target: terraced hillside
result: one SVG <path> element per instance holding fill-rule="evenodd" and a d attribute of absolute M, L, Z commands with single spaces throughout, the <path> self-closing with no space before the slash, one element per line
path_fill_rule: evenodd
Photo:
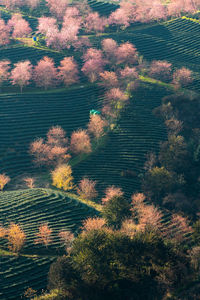
<path fill-rule="evenodd" d="M 101 103 L 101 90 L 98 88 L 87 86 L 65 91 L 48 93 L 40 92 L 42 93 L 6 94 L 0 95 L 0 137 L 1 141 L 0 148 L 0 172 L 6 172 L 13 179 L 21 174 L 26 173 L 31 174 L 34 170 L 34 166 L 31 158 L 28 153 L 29 145 L 31 141 L 38 137 L 43 137 L 51 126 L 56 125 L 60 125 L 67 131 L 67 135 L 70 135 L 72 131 L 85 126 L 89 120 L 89 113 L 90 109 L 94 108 L 98 109 Z"/>
<path fill-rule="evenodd" d="M 125 41 L 129 41 L 136 45 L 136 47 L 140 53 L 147 61 L 156 60 L 167 60 L 172 63 L 176 67 L 186 66 L 195 72 L 195 79 L 193 83 L 189 88 L 200 91 L 200 43 L 199 39 L 200 33 L 200 23 L 191 20 L 184 17 L 182 18 L 178 18 L 170 21 L 159 23 L 161 24 L 147 25 L 135 26 L 128 28 L 122 32 L 106 35 L 120 42 Z M 106 36 L 95 38 L 97 47 L 100 44 L 100 40 Z"/>
<path fill-rule="evenodd" d="M 23 190 L 11 192 L 1 192 L 0 197 L 0 208 L 1 214 L 0 219 L 0 223 L 6 226 L 10 222 L 15 222 L 21 225 L 27 236 L 27 240 L 23 252 L 32 254 L 29 256 L 0 256 L 0 263 L 1 267 L 0 274 L 0 299 L 20 299 L 20 297 L 29 286 L 37 290 L 46 289 L 46 279 L 50 264 L 58 253 L 62 253 L 63 249 L 58 236 L 59 230 L 69 230 L 76 233 L 82 223 L 84 218 L 95 215 L 97 212 L 93 209 L 75 200 L 67 198 L 64 193 L 60 193 L 45 189 L 33 189 L 31 190 Z M 48 249 L 41 245 L 34 244 L 35 234 L 37 233 L 39 224 L 47 222 L 52 229 L 53 246 L 50 245 Z M 0 248 L 6 247 L 5 241 L 1 240 Z M 38 253 L 41 256 L 33 256 Z"/>
<path fill-rule="evenodd" d="M 49 269 L 51 263 L 53 262 L 54 258 L 44 257 L 39 258 L 35 257 L 31 257 L 19 256 L 20 257 L 12 256 L 2 256 L 0 259 L 1 268 L 0 271 L 0 300 L 17 299 L 21 299 L 27 289 L 31 287 L 31 288 L 40 292 L 44 289 L 46 289 L 47 281 L 47 276 Z"/>
<path fill-rule="evenodd" d="M 30 189 L 28 190 L 23 190 L 1 193 L 0 198 L 0 206 L 1 210 L 0 223 L 6 226 L 11 222 L 13 222 L 21 225 L 26 234 L 27 238 L 24 250 L 25 253 L 31 252 L 31 254 L 44 252 L 45 255 L 46 250 L 43 246 L 34 244 L 35 235 L 38 230 L 38 226 L 47 222 L 53 231 L 52 233 L 54 242 L 50 249 L 54 253 L 60 245 L 58 233 L 61 229 L 69 230 L 76 232 L 82 223 L 82 220 L 88 216 L 94 215 L 96 212 L 94 209 L 87 206 L 78 201 L 69 198 L 63 193 L 45 189 Z M 7 247 L 1 239 L 0 247 Z"/>
<path fill-rule="evenodd" d="M 152 112 L 153 109 L 161 104 L 161 98 L 168 93 L 165 89 L 157 86 L 146 84 L 148 85 L 142 85 L 130 100 L 130 103 L 119 119 L 116 128 L 109 135 L 108 140 L 104 148 L 99 149 L 99 151 L 93 154 L 86 160 L 79 164 L 73 169 L 76 180 L 85 175 L 98 181 L 98 185 L 100 194 L 101 196 L 103 191 L 108 185 L 116 185 L 122 187 L 128 197 L 134 192 L 140 189 L 140 175 L 143 171 L 143 166 L 148 152 L 158 152 L 160 142 L 166 138 L 166 134 L 164 125 L 162 121 L 154 116 Z"/>

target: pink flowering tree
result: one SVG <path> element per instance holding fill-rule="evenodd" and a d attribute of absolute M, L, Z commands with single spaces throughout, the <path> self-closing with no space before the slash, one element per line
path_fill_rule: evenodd
<path fill-rule="evenodd" d="M 20 14 L 14 14 L 10 20 L 8 22 L 8 26 L 12 32 L 12 37 L 15 38 L 22 38 L 27 36 L 27 35 L 31 33 L 32 29 L 30 27 L 28 22 L 24 19 L 22 17 Z"/>
<path fill-rule="evenodd" d="M 176 70 L 173 75 L 173 84 L 178 87 L 183 86 L 183 87 L 188 85 L 188 84 L 192 83 L 193 80 L 192 75 L 192 71 L 184 67 L 183 68 Z"/>
<path fill-rule="evenodd" d="M 111 15 L 110 15 L 108 20 L 109 24 L 113 25 L 117 25 L 127 27 L 130 25 L 129 20 L 130 22 L 129 18 L 129 14 L 128 16 L 122 8 L 120 8 L 111 13 Z"/>
<path fill-rule="evenodd" d="M 117 58 L 115 54 L 116 54 L 118 47 L 118 45 L 116 41 L 110 38 L 105 38 L 107 39 L 103 39 L 101 45 L 102 45 L 102 49 L 105 56 L 108 62 L 114 70 L 116 64 L 116 60 Z"/>
<path fill-rule="evenodd" d="M 129 99 L 128 95 L 127 95 L 119 88 L 113 88 L 107 92 L 105 96 L 109 103 L 115 102 L 113 103 L 116 104 L 118 103 L 116 102 L 124 102 L 128 100 Z"/>
<path fill-rule="evenodd" d="M 3 19 L 0 19 L 0 46 L 6 45 L 10 43 L 10 35 L 8 26 L 6 25 Z"/>
<path fill-rule="evenodd" d="M 96 198 L 98 194 L 95 187 L 97 182 L 89 179 L 86 177 L 84 177 L 79 183 L 77 189 L 77 193 L 82 197 L 86 199 L 91 200 Z"/>
<path fill-rule="evenodd" d="M 89 153 L 92 151 L 91 145 L 90 138 L 86 130 L 84 130 L 80 129 L 80 130 L 75 131 L 72 133 L 71 140 L 70 148 L 72 152 L 76 154 Z"/>
<path fill-rule="evenodd" d="M 66 57 L 60 62 L 60 66 L 58 67 L 59 73 L 58 71 L 58 76 L 61 81 L 64 82 L 65 85 L 68 86 L 77 82 L 79 78 L 78 75 L 78 67 L 76 62 L 75 62 L 73 57 Z"/>
<path fill-rule="evenodd" d="M 56 84 L 57 72 L 57 70 L 54 64 L 54 63 L 53 59 L 48 57 L 43 57 L 45 58 L 41 59 L 35 67 L 34 70 L 34 74 L 33 78 L 37 86 L 42 87 L 44 87 L 46 91 L 48 89 L 46 88 L 52 87 Z"/>
<path fill-rule="evenodd" d="M 62 19 L 69 4 L 69 1 L 67 0 L 47 0 L 47 4 L 49 8 L 51 13 L 54 15 L 60 20 Z"/>
<path fill-rule="evenodd" d="M 116 188 L 113 184 L 112 186 L 107 187 L 105 191 L 105 195 L 102 199 L 101 201 L 103 202 L 101 203 L 105 205 L 110 199 L 111 199 L 116 196 L 118 197 L 122 197 L 124 194 L 124 193 L 121 188 L 117 187 Z"/>
<path fill-rule="evenodd" d="M 128 42 L 121 44 L 118 48 L 115 54 L 117 58 L 117 64 L 133 64 L 137 63 L 138 59 L 138 55 L 137 50 L 134 45 Z"/>
<path fill-rule="evenodd" d="M 14 63 L 14 68 L 11 72 L 10 78 L 13 85 L 17 85 L 21 87 L 20 88 L 21 92 L 22 92 L 23 87 L 28 85 L 30 82 L 32 75 L 32 66 L 29 60 L 27 60 L 23 62 L 19 62 L 15 64 Z"/>
<path fill-rule="evenodd" d="M 6 8 L 10 9 L 14 9 L 14 8 L 23 6 L 23 0 L 2 0 L 2 2 L 1 0 L 2 4 L 6 6 Z"/>
<path fill-rule="evenodd" d="M 131 68 L 127 66 L 128 67 L 123 68 L 125 69 L 120 70 L 120 77 L 125 80 L 128 81 L 130 81 L 135 80 L 139 78 L 139 75 L 137 69 L 134 67 Z"/>
<path fill-rule="evenodd" d="M 85 27 L 88 32 L 89 32 L 93 31 L 97 33 L 99 32 L 103 32 L 105 28 L 106 24 L 106 19 L 104 17 L 100 17 L 98 13 L 96 12 L 91 12 L 93 13 L 89 13 L 85 20 Z"/>
<path fill-rule="evenodd" d="M 34 9 L 39 5 L 40 1 L 41 0 L 26 0 L 26 5 L 32 9 Z"/>
<path fill-rule="evenodd" d="M 49 17 L 42 17 L 38 19 L 38 25 L 37 30 L 38 28 L 38 33 L 40 33 L 46 35 L 48 31 L 52 31 L 50 30 L 57 28 L 55 29 L 59 29 L 57 27 L 57 20 L 55 18 Z"/>
<path fill-rule="evenodd" d="M 34 162 L 39 165 L 56 165 L 60 164 L 65 163 L 69 160 L 70 156 L 68 152 L 69 149 L 68 144 L 68 140 L 66 137 L 66 133 L 61 126 L 52 126 L 54 127 L 50 128 L 47 134 L 46 139 L 37 139 L 30 144 L 30 154 L 34 156 Z"/>
<path fill-rule="evenodd" d="M 151 64 L 149 72 L 150 77 L 152 77 L 159 80 L 164 81 L 169 81 L 171 79 L 172 75 L 172 64 L 166 61 L 153 61 Z"/>
<path fill-rule="evenodd" d="M 119 84 L 119 82 L 117 76 L 115 72 L 105 71 L 98 74 L 100 75 L 100 79 L 101 81 L 100 85 L 102 85 L 107 88 L 117 87 Z"/>
<path fill-rule="evenodd" d="M 88 126 L 88 130 L 97 140 L 105 134 L 105 127 L 108 125 L 106 121 L 102 119 L 102 117 L 98 115 L 92 115 L 91 114 L 90 119 Z"/>
<path fill-rule="evenodd" d="M 99 75 L 99 73 L 103 72 L 103 68 L 106 63 L 106 62 L 103 58 L 103 54 L 101 50 L 98 50 L 93 48 L 89 48 L 85 54 L 84 54 L 83 58 L 85 62 L 81 70 L 89 79 L 90 82 L 94 82 L 98 79 Z"/>

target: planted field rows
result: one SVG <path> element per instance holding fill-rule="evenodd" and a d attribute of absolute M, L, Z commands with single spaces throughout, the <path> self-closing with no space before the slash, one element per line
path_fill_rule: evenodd
<path fill-rule="evenodd" d="M 95 210 L 75 200 L 68 198 L 64 193 L 60 193 L 52 190 L 44 189 L 29 189 L 25 190 L 22 190 L 10 192 L 2 192 L 0 196 L 0 208 L 1 210 L 0 223 L 7 227 L 11 221 L 20 225 L 25 232 L 26 236 L 26 241 L 23 252 L 29 253 L 45 254 L 51 252 L 58 254 L 59 248 L 63 249 L 58 234 L 60 230 L 69 230 L 73 232 L 77 231 L 81 225 L 83 220 L 88 217 L 96 214 Z M 50 245 L 48 250 L 40 244 L 35 244 L 36 234 L 40 225 L 48 222 L 50 228 L 52 229 L 52 245 Z M 1 240 L 0 245 L 1 247 L 6 248 L 5 240 Z"/>
<path fill-rule="evenodd" d="M 52 126 L 59 125 L 65 129 L 69 137 L 73 130 L 85 127 L 89 120 L 89 113 L 90 109 L 98 109 L 101 104 L 101 89 L 92 87 L 85 87 L 73 90 L 61 92 L 30 94 L 18 94 L 14 95 L 9 94 L 0 96 L 0 137 L 1 141 L 0 148 L 0 172 L 6 172 L 12 179 L 17 176 L 24 173 L 31 174 L 34 170 L 32 159 L 28 153 L 30 142 L 39 137 L 44 137 L 50 127 Z"/>
<path fill-rule="evenodd" d="M 31 287 L 31 288 L 40 292 L 46 289 L 47 281 L 47 276 L 49 269 L 51 263 L 53 262 L 54 258 L 48 257 L 36 258 L 38 257 L 28 257 L 18 256 L 20 257 L 12 256 L 2 256 L 0 259 L 1 268 L 0 271 L 0 300 L 17 299 L 21 299 L 27 289 Z"/>
<path fill-rule="evenodd" d="M 110 15 L 110 13 L 117 9 L 120 6 L 116 3 L 113 2 L 115 1 L 102 1 L 92 0 L 88 0 L 88 3 L 92 9 L 92 10 L 96 11 L 101 15 L 106 15 L 106 16 Z"/>
<path fill-rule="evenodd" d="M 158 60 L 166 60 L 172 63 L 174 67 L 180 68 L 184 66 L 191 69 L 194 73 L 194 81 L 188 88 L 200 92 L 200 39 L 199 41 L 200 31 L 200 24 L 194 22 L 190 20 L 182 18 L 177 19 L 154 25 L 146 25 L 136 26 L 114 34 L 108 34 L 105 36 L 95 37 L 94 42 L 96 46 L 100 46 L 100 41 L 104 38 L 110 37 L 116 40 L 120 43 L 128 41 L 134 44 L 140 53 L 147 61 Z"/>
<path fill-rule="evenodd" d="M 81 177 L 86 175 L 90 178 L 97 180 L 99 191 L 101 197 L 105 188 L 109 185 L 114 185 L 122 187 L 128 197 L 134 192 L 140 189 L 140 174 L 143 173 L 143 166 L 148 152 L 158 152 L 160 142 L 166 138 L 166 134 L 163 122 L 154 116 L 152 112 L 153 109 L 161 104 L 161 98 L 167 94 L 166 90 L 161 88 L 149 85 L 141 86 L 130 100 L 130 103 L 127 108 L 122 114 L 114 131 L 109 134 L 108 140 L 104 148 L 99 149 L 96 153 L 92 154 L 88 159 L 79 164 L 73 169 L 75 177 L 77 180 Z"/>

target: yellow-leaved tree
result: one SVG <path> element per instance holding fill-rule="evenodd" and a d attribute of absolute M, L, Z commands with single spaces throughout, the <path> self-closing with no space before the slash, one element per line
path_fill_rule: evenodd
<path fill-rule="evenodd" d="M 26 236 L 24 232 L 20 227 L 18 224 L 12 223 L 8 226 L 6 237 L 8 241 L 9 245 L 9 249 L 14 252 L 18 253 L 22 248 L 25 242 L 26 238 Z"/>
<path fill-rule="evenodd" d="M 66 191 L 68 190 L 72 190 L 74 188 L 73 181 L 72 170 L 70 166 L 68 165 L 60 165 L 51 173 L 52 175 L 52 184 L 58 188 L 61 188 Z"/>

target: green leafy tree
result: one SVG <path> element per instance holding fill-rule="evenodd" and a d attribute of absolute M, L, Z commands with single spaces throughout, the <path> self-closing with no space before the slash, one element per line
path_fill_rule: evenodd
<path fill-rule="evenodd" d="M 130 211 L 131 205 L 124 197 L 120 196 L 115 196 L 105 203 L 103 207 L 103 216 L 109 226 L 113 226 L 115 228 L 120 228 L 122 221 L 130 215 Z"/>
<path fill-rule="evenodd" d="M 143 187 L 146 193 L 154 200 L 158 202 L 161 202 L 162 198 L 167 194 L 172 191 L 174 187 L 176 184 L 175 176 L 164 167 L 154 167 L 146 173 L 143 184 Z"/>
<path fill-rule="evenodd" d="M 159 154 L 159 159 L 162 165 L 169 170 L 172 171 L 180 173 L 182 172 L 187 168 L 189 156 L 188 157 L 187 145 L 184 140 L 183 136 L 179 136 L 171 135 L 173 136 L 169 136 L 168 141 L 164 142 L 161 147 L 160 156 Z"/>

